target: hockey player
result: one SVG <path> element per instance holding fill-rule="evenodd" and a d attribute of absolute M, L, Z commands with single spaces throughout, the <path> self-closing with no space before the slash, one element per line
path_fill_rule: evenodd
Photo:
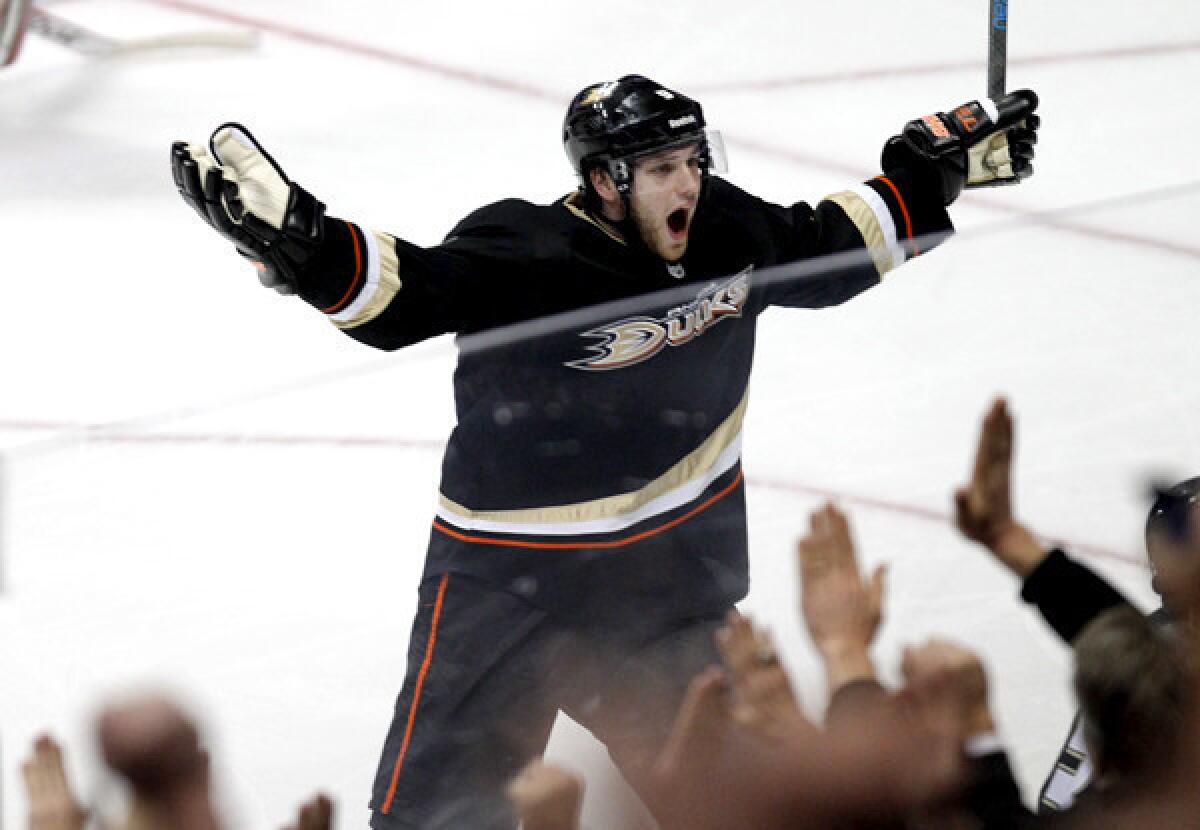
<path fill-rule="evenodd" d="M 450 435 L 408 656 L 408 670 L 381 759 L 371 803 L 374 828 L 512 827 L 502 795 L 507 780 L 543 749 L 557 711 L 563 711 L 599 736 L 635 787 L 666 732 L 690 678 L 718 658 L 711 637 L 747 588 L 747 545 L 740 443 L 758 314 L 771 305 L 813 308 L 839 304 L 878 283 L 885 272 L 934 245 L 953 229 L 945 209 L 965 187 L 1015 183 L 1032 173 L 1036 96 L 1026 91 L 914 120 L 883 149 L 883 175 L 810 205 L 770 205 L 713 174 L 720 146 L 696 101 L 639 75 L 586 87 L 569 103 L 562 139 L 581 186 L 549 206 L 511 199 L 482 208 L 461 221 L 441 244 L 424 249 L 397 237 L 325 215 L 324 205 L 290 179 L 243 126 L 228 123 L 215 130 L 207 147 L 176 142 L 171 151 L 175 181 L 185 201 L 259 267 L 263 283 L 309 302 L 347 335 L 376 348 L 395 349 L 444 332 L 467 335 L 569 311 L 601 306 L 588 322 L 461 352 L 454 379 L 458 423 Z M 838 267 L 791 282 L 760 279 L 763 268 L 838 253 Z M 638 301 L 637 312 L 602 310 L 611 301 Z"/>

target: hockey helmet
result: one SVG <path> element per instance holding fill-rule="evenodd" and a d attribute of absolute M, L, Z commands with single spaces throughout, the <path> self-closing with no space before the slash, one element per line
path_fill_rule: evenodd
<path fill-rule="evenodd" d="M 705 172 L 722 172 L 724 168 L 724 149 L 718 133 L 707 129 L 701 106 L 694 100 L 640 75 L 626 75 L 617 80 L 593 84 L 580 91 L 571 101 L 564 119 L 562 137 L 567 156 L 576 172 L 587 186 L 587 172 L 596 167 L 602 167 L 610 173 L 620 192 L 627 195 L 632 179 L 632 161 L 639 156 L 694 142 L 701 144 Z"/>
<path fill-rule="evenodd" d="M 1148 515 L 1145 530 L 1147 539 L 1156 534 L 1177 542 L 1185 542 L 1189 536 L 1193 510 L 1200 501 L 1200 477 L 1195 477 L 1180 482 L 1169 487 L 1155 487 L 1155 500 Z"/>

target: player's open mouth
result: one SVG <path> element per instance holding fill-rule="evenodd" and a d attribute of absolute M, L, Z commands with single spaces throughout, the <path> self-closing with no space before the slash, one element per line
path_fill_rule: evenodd
<path fill-rule="evenodd" d="M 668 229 L 673 238 L 679 239 L 685 236 L 687 230 L 689 218 L 689 211 L 685 208 L 680 208 L 669 214 L 667 218 L 667 223 Z"/>

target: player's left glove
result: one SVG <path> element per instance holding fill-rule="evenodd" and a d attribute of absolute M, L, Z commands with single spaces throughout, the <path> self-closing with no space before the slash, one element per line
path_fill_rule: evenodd
<path fill-rule="evenodd" d="M 971 101 L 948 113 L 936 113 L 908 122 L 900 135 L 894 136 L 885 144 L 882 156 L 882 167 L 885 172 L 903 168 L 927 171 L 939 183 L 944 204 L 950 205 L 965 188 L 1015 184 L 1033 174 L 1032 163 L 1040 119 L 1034 112 L 1038 105 L 1037 95 L 1030 90 L 1019 90 L 996 100 Z"/>
<path fill-rule="evenodd" d="M 244 126 L 232 122 L 216 128 L 207 147 L 179 142 L 172 145 L 171 160 L 174 179 L 181 196 L 220 234 L 233 242 L 238 252 L 258 264 L 260 282 L 282 294 L 296 293 L 299 273 L 313 259 L 324 240 L 325 205 L 290 180 Z"/>

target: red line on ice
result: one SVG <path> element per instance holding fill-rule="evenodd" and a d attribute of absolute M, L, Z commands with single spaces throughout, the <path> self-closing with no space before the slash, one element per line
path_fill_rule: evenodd
<path fill-rule="evenodd" d="M 215 433 L 137 433 L 121 432 L 102 426 L 43 420 L 0 420 L 0 430 L 51 431 L 76 429 L 81 431 L 80 442 L 137 445 L 200 445 L 367 448 L 432 451 L 439 451 L 445 446 L 443 441 L 424 439 L 409 439 L 381 436 L 334 436 Z M 806 495 L 943 524 L 953 524 L 953 517 L 946 513 L 919 506 L 837 491 L 790 481 L 748 476 L 745 481 L 752 488 Z M 1061 545 L 1070 551 L 1123 564 L 1144 567 L 1144 563 L 1140 558 L 1094 545 L 1046 538 L 1047 542 Z"/>
<path fill-rule="evenodd" d="M 517 95 L 529 99 L 561 105 L 569 94 L 483 72 L 456 67 L 388 49 L 287 25 L 272 19 L 252 17 L 215 8 L 190 0 L 142 0 L 147 3 L 259 30 L 306 43 L 385 62 L 445 78 Z M 1039 217 L 1034 220 L 1041 225 L 1088 238 L 1129 245 L 1200 260 L 1200 249 L 1160 239 L 1085 225 L 1060 219 Z M 1200 40 L 1174 43 L 1149 44 L 1064 54 L 1036 56 L 1009 61 L 1013 65 L 1063 64 L 1188 52 L 1200 49 Z M 767 89 L 798 84 L 876 79 L 896 76 L 976 69 L 983 65 L 978 60 L 917 66 L 855 70 L 821 76 L 751 82 Z M 861 180 L 871 175 L 856 167 L 774 146 L 744 137 L 736 138 L 727 134 L 732 143 L 754 152 L 791 163 L 839 173 Z M 1021 208 L 973 200 L 974 205 L 1014 215 L 1033 218 L 1035 213 Z M 743 88 L 731 84 L 721 88 L 696 85 L 696 91 L 719 91 Z"/>
<path fill-rule="evenodd" d="M 986 67 L 986 62 L 979 60 L 957 61 L 904 66 L 845 70 L 831 73 L 694 85 L 693 89 L 698 93 L 712 93 L 770 91 L 794 87 L 832 84 L 958 72 L 979 71 Z M 1021 58 L 1009 58 L 1008 66 L 1021 67 L 1079 64 L 1122 59 L 1184 54 L 1200 50 L 1200 40 L 1157 43 L 1074 52 L 1037 55 Z"/>

